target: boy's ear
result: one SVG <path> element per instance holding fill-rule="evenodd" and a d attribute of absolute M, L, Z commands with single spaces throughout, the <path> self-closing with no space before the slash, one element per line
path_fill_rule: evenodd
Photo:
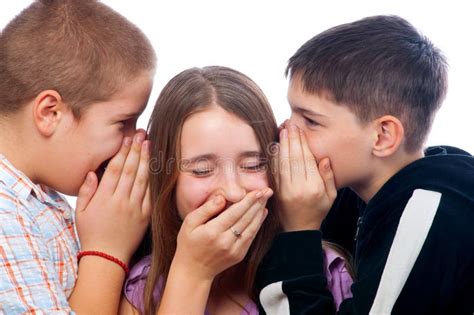
<path fill-rule="evenodd" d="M 404 130 L 403 125 L 399 119 L 395 117 L 390 115 L 386 115 L 379 118 L 375 120 L 374 137 L 372 149 L 373 154 L 379 157 L 384 157 L 389 156 L 395 153 L 398 149 L 402 143 L 404 136 Z"/>
<path fill-rule="evenodd" d="M 46 137 L 50 137 L 55 131 L 62 117 L 64 110 L 64 104 L 60 95 L 57 91 L 51 90 L 46 90 L 39 93 L 34 100 L 33 109 L 33 116 L 37 129 L 42 135 Z"/>

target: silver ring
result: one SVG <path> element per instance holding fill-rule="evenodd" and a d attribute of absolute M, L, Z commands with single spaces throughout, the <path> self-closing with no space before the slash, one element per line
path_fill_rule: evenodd
<path fill-rule="evenodd" d="M 230 229 L 234 235 L 234 236 L 238 238 L 239 237 L 241 236 L 241 231 L 240 233 L 237 229 L 236 231 L 233 227 L 230 227 Z"/>

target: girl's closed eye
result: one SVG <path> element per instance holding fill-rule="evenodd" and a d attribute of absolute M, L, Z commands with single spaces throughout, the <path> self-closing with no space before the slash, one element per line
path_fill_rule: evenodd
<path fill-rule="evenodd" d="M 243 164 L 239 167 L 245 171 L 256 172 L 258 172 L 266 170 L 267 165 L 266 161 L 262 159 L 259 159 L 255 161 L 251 161 L 243 163 Z"/>
<path fill-rule="evenodd" d="M 204 169 L 199 168 L 197 169 L 192 169 L 191 172 L 194 175 L 198 177 L 204 177 L 212 174 L 213 170 L 214 169 L 208 169 L 210 168 Z"/>
<path fill-rule="evenodd" d="M 210 160 L 206 159 L 200 159 L 199 161 L 193 162 L 189 165 L 185 166 L 186 165 L 183 165 L 185 169 L 193 175 L 197 177 L 205 177 L 211 175 L 214 171 L 215 165 Z"/>

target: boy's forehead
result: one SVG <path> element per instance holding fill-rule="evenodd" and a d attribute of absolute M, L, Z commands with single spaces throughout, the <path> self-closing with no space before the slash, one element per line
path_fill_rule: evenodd
<path fill-rule="evenodd" d="M 145 109 L 147 105 L 151 91 L 152 85 L 152 80 L 148 74 L 140 76 L 131 82 L 127 84 L 121 89 L 111 96 L 108 100 L 94 104 L 91 106 L 94 110 L 95 114 L 121 119 L 125 119 L 139 116 Z"/>
<path fill-rule="evenodd" d="M 92 104 L 88 107 L 84 113 L 89 119 L 100 120 L 125 120 L 137 117 L 141 115 L 146 108 L 147 102 L 133 104 L 124 100 L 125 101 L 108 101 Z"/>
<path fill-rule="evenodd" d="M 314 93 L 310 93 L 304 89 L 300 79 L 291 79 L 289 85 L 288 89 L 287 98 L 291 108 L 298 111 L 316 114 L 321 113 L 322 109 L 321 106 L 321 102 L 329 101 L 323 94 L 319 95 Z"/>
<path fill-rule="evenodd" d="M 147 103 L 143 103 L 145 104 L 137 104 L 139 105 L 133 107 L 129 106 L 120 108 L 117 109 L 116 114 L 118 116 L 126 118 L 129 117 L 133 117 L 141 115 L 144 111 L 146 109 Z"/>
<path fill-rule="evenodd" d="M 305 90 L 300 80 L 296 80 L 292 79 L 289 85 L 287 98 L 292 111 L 304 115 L 315 117 L 319 117 L 332 120 L 347 116 L 354 116 L 354 113 L 346 105 L 335 103 L 329 93 L 323 91 L 319 93 L 311 93 Z"/>

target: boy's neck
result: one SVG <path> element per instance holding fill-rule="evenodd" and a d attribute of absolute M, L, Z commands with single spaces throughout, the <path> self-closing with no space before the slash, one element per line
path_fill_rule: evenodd
<path fill-rule="evenodd" d="M 36 155 L 32 154 L 31 149 L 32 144 L 27 136 L 29 132 L 28 126 L 24 125 L 20 115 L 16 115 L 16 117 L 4 118 L 0 120 L 0 153 L 17 169 L 26 175 L 31 180 L 35 183 L 35 164 L 38 159 Z"/>
<path fill-rule="evenodd" d="M 365 203 L 368 203 L 382 187 L 391 178 L 406 166 L 419 159 L 424 157 L 423 149 L 416 152 L 409 154 L 403 152 L 385 160 L 378 161 L 379 163 L 375 162 L 372 172 L 372 175 L 367 178 L 362 184 L 351 187 Z"/>

